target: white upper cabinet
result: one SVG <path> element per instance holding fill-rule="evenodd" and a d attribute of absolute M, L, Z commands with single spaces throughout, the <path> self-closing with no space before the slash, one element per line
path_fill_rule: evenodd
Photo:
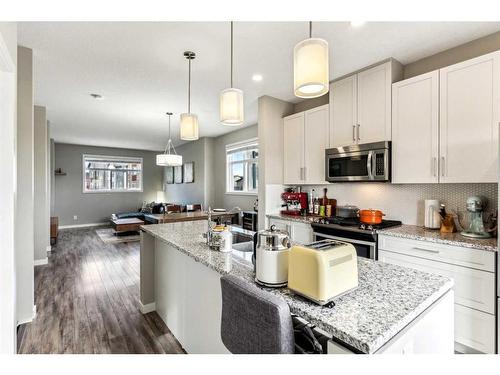
<path fill-rule="evenodd" d="M 357 139 L 358 143 L 366 143 L 391 140 L 391 87 L 392 83 L 391 72 L 391 61 L 383 64 L 363 71 L 357 74 Z"/>
<path fill-rule="evenodd" d="M 330 129 L 330 147 L 337 147 L 356 143 L 357 103 L 357 76 L 354 75 L 332 83 L 330 87 L 330 106 L 331 110 L 330 117 L 331 124 Z"/>
<path fill-rule="evenodd" d="M 305 141 L 304 154 L 304 178 L 307 184 L 326 184 L 325 177 L 325 149 L 329 147 L 329 105 L 324 105 L 305 112 L 305 118 L 304 137 Z"/>
<path fill-rule="evenodd" d="M 392 183 L 438 183 L 438 169 L 439 151 L 438 147 L 439 127 L 439 71 L 435 71 L 392 84 Z"/>
<path fill-rule="evenodd" d="M 283 153 L 284 163 L 283 175 L 285 184 L 303 184 L 304 150 L 304 132 L 305 114 L 302 112 L 284 118 L 284 122 L 283 127 L 284 133 L 283 137 L 284 141 Z"/>
<path fill-rule="evenodd" d="M 486 55 L 444 68 L 440 70 L 440 181 L 452 183 L 498 182 L 498 128 L 500 120 L 500 50 Z"/>
<path fill-rule="evenodd" d="M 325 150 L 328 146 L 329 132 L 329 107 L 328 104 L 283 118 L 284 144 L 284 184 L 325 184 Z"/>
<path fill-rule="evenodd" d="M 392 83 L 402 78 L 402 67 L 400 63 L 392 59 L 386 62 L 364 70 L 337 81 L 330 83 L 330 147 L 350 146 L 349 145 L 382 141 L 391 140 L 391 101 Z"/>

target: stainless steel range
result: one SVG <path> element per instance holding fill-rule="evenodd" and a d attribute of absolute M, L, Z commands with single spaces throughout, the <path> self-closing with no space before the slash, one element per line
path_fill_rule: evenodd
<path fill-rule="evenodd" d="M 383 220 L 381 224 L 373 225 L 367 225 L 362 223 L 356 218 L 331 217 L 321 219 L 316 223 L 312 224 L 314 237 L 314 241 L 329 239 L 344 241 L 352 244 L 356 249 L 358 256 L 378 260 L 377 247 L 377 230 L 386 229 L 392 227 L 401 225 L 402 221 L 390 220 Z"/>

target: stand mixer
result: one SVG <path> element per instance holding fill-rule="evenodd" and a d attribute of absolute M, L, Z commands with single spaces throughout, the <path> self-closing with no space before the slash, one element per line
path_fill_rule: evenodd
<path fill-rule="evenodd" d="M 484 199 L 478 196 L 472 196 L 467 199 L 466 204 L 466 208 L 470 215 L 470 224 L 468 229 L 460 233 L 464 236 L 475 238 L 489 238 L 491 237 L 490 233 L 486 232 L 484 226 L 483 217 L 483 213 L 485 204 Z"/>

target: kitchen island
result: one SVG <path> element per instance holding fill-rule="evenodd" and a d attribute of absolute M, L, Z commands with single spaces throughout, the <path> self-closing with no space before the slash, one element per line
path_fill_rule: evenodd
<path fill-rule="evenodd" d="M 315 325 L 331 338 L 328 349 L 331 353 L 407 353 L 416 352 L 453 354 L 453 283 L 451 279 L 398 266 L 358 258 L 359 288 L 336 299 L 334 308 L 319 306 L 295 295 L 287 289 L 264 289 L 284 299 L 292 312 Z M 202 236 L 207 227 L 206 221 L 195 221 L 143 226 L 141 233 L 141 306 L 144 313 L 156 310 L 188 353 L 228 353 L 220 338 L 221 295 L 219 278 L 223 274 L 231 273 L 254 285 L 254 279 L 251 254 L 237 251 L 222 253 L 209 249 Z"/>

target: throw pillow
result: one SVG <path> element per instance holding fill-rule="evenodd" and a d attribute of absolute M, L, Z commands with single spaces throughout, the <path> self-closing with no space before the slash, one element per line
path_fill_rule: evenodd
<path fill-rule="evenodd" d="M 154 201 L 150 203 L 148 203 L 144 201 L 141 210 L 142 213 L 146 213 L 151 214 L 153 210 L 155 203 Z"/>

